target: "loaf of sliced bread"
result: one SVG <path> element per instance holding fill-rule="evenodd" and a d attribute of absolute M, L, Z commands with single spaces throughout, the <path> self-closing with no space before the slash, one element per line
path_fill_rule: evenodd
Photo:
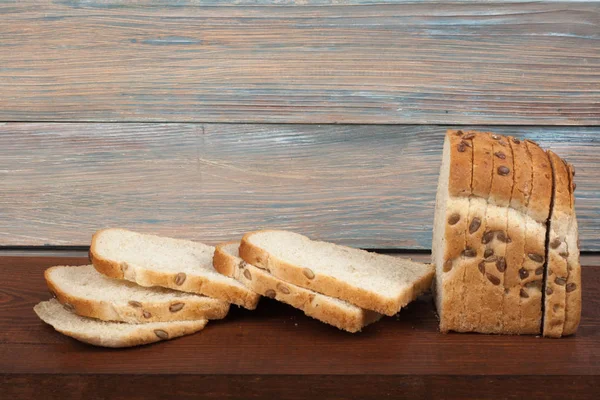
<path fill-rule="evenodd" d="M 395 257 L 370 252 L 320 241 L 314 241 L 305 236 L 287 231 L 268 230 L 249 233 L 243 237 L 239 251 L 241 258 L 248 263 L 265 270 L 274 276 L 286 282 L 346 301 L 359 307 L 387 315 L 394 315 L 404 306 L 428 289 L 434 274 L 433 266 Z"/>
<path fill-rule="evenodd" d="M 33 309 L 42 321 L 52 326 L 59 332 L 83 342 L 98 346 L 109 347 L 128 347 L 152 343 L 198 332 L 205 327 L 207 320 L 157 322 L 142 324 L 130 324 L 118 322 L 108 322 L 76 315 L 68 310 L 55 299 L 37 304 Z"/>
<path fill-rule="evenodd" d="M 229 309 L 229 303 L 206 296 L 172 290 L 160 287 L 152 287 L 146 288 L 131 282 L 107 277 L 96 271 L 92 265 L 85 266 L 57 266 L 47 269 L 44 275 L 50 292 L 66 307 L 73 310 L 77 315 L 108 321 L 117 321 L 133 323 L 161 322 L 187 320 L 214 319 L 220 319 L 225 317 Z"/>
<path fill-rule="evenodd" d="M 380 319 L 382 315 L 375 312 L 362 309 L 345 301 L 317 293 L 313 291 L 283 281 L 275 277 L 264 270 L 256 267 L 242 260 L 239 256 L 239 242 L 229 242 L 216 246 L 214 258 L 214 265 L 216 270 L 228 276 L 235 278 L 252 290 L 264 296 L 270 297 L 304 311 L 306 315 L 346 331 L 353 333 L 359 331 L 365 326 Z"/>
<path fill-rule="evenodd" d="M 442 332 L 450 331 L 514 334 L 541 334 L 554 337 L 574 333 L 579 323 L 581 308 L 581 284 L 577 227 L 575 215 L 571 166 L 551 152 L 547 153 L 532 141 L 481 132 L 449 130 L 446 136 L 436 202 L 432 250 L 436 271 L 436 303 Z"/>
<path fill-rule="evenodd" d="M 214 268 L 212 262 L 214 247 L 196 242 L 138 233 L 122 229 L 104 229 L 93 235 L 90 251 L 90 257 L 95 269 L 108 277 L 127 280 L 146 287 L 159 286 L 187 292 L 200 294 L 251 309 L 256 308 L 260 296 L 248 289 L 236 280 L 218 273 Z"/>

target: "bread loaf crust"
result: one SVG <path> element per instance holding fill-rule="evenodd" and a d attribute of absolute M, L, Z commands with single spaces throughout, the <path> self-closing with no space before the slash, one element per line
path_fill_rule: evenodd
<path fill-rule="evenodd" d="M 153 271 L 140 266 L 129 264 L 103 258 L 96 252 L 96 241 L 105 230 L 100 230 L 93 235 L 90 250 L 90 258 L 96 270 L 106 276 L 118 279 L 123 279 L 137 283 L 138 285 L 147 287 L 154 286 L 159 286 L 181 291 L 200 294 L 215 298 L 230 303 L 238 305 L 251 310 L 255 309 L 260 298 L 258 294 L 241 287 L 232 286 L 219 282 L 215 282 L 202 276 L 186 274 L 185 279 L 182 283 L 178 277 L 178 273 L 170 271 Z M 127 275 L 123 272 L 127 269 Z"/>
<path fill-rule="evenodd" d="M 218 271 L 238 280 L 252 290 L 264 296 L 270 297 L 299 309 L 308 316 L 343 330 L 353 333 L 360 331 L 363 327 L 380 319 L 381 314 L 349 305 L 352 311 L 340 305 L 339 301 L 283 281 L 265 271 L 250 264 L 224 250 L 224 246 L 240 243 L 235 241 L 217 245 L 214 254 L 214 266 Z"/>
<path fill-rule="evenodd" d="M 471 139 L 467 139 L 472 132 L 464 132 L 461 130 L 447 130 L 447 137 L 450 143 L 450 153 L 451 157 L 450 162 L 450 175 L 448 188 L 450 197 L 468 197 L 471 193 L 472 169 L 472 148 Z"/>

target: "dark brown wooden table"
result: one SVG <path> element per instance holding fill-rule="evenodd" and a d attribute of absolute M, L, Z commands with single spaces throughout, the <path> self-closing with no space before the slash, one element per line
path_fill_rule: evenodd
<path fill-rule="evenodd" d="M 0 395 L 3 399 L 26 398 L 60 399 L 81 398 L 139 399 L 162 398 L 276 398 L 470 398 L 477 399 L 532 398 L 597 398 L 600 388 L 600 267 L 588 265 L 583 268 L 583 318 L 577 336 L 556 340 L 530 336 L 499 336 L 468 334 L 439 334 L 431 296 L 424 296 L 393 317 L 387 317 L 358 334 L 345 333 L 303 315 L 300 311 L 268 299 L 263 299 L 256 311 L 233 308 L 226 320 L 210 322 L 200 333 L 170 341 L 131 349 L 105 349 L 86 345 L 58 333 L 38 319 L 32 309 L 36 303 L 49 297 L 42 274 L 45 268 L 52 265 L 86 263 L 86 258 L 2 256 L 0 260 Z"/>

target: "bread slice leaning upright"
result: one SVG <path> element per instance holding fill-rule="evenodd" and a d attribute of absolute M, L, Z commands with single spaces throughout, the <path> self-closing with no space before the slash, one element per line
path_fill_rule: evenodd
<path fill-rule="evenodd" d="M 581 309 L 581 284 L 578 241 L 577 224 L 574 208 L 574 189 L 572 181 L 573 175 L 572 168 L 553 152 L 548 151 L 554 177 L 554 194 L 548 235 L 547 260 L 547 268 L 545 276 L 544 310 L 543 335 L 549 337 L 559 337 L 575 333 L 579 324 Z"/>
<path fill-rule="evenodd" d="M 225 317 L 229 309 L 229 303 L 205 296 L 177 291 L 160 287 L 154 287 L 146 288 L 130 282 L 107 277 L 95 270 L 92 265 L 84 266 L 57 266 L 47 269 L 44 275 L 50 292 L 66 307 L 73 310 L 77 315 L 109 321 L 119 321 L 131 323 L 163 322 L 168 321 L 210 319 L 220 319 Z"/>
<path fill-rule="evenodd" d="M 39 318 L 61 333 L 83 342 L 98 346 L 120 348 L 152 343 L 198 332 L 205 327 L 207 320 L 161 322 L 142 324 L 131 324 L 116 322 L 108 322 L 79 316 L 69 311 L 55 299 L 38 303 L 34 309 Z"/>
<path fill-rule="evenodd" d="M 256 267 L 242 260 L 239 256 L 239 248 L 240 242 L 228 242 L 216 246 L 213 262 L 216 270 L 241 282 L 250 289 L 264 296 L 278 300 L 301 310 L 308 316 L 346 331 L 353 333 L 359 331 L 367 325 L 380 319 L 382 315 L 375 312 L 362 309 L 345 301 L 317 293 L 313 291 L 283 281 L 275 277 L 264 270 Z"/>
<path fill-rule="evenodd" d="M 93 235 L 90 251 L 90 258 L 96 270 L 109 277 L 131 281 L 141 286 L 160 286 L 181 291 L 201 294 L 251 309 L 255 309 L 261 297 L 234 279 L 219 274 L 212 265 L 214 247 L 196 242 L 138 233 L 122 229 L 103 229 Z"/>
<path fill-rule="evenodd" d="M 434 287 L 436 307 L 440 320 L 440 332 L 447 332 L 451 330 L 466 331 L 473 328 L 473 324 L 478 324 L 480 309 L 468 314 L 464 306 L 465 301 L 464 277 L 470 278 L 471 275 L 467 269 L 470 263 L 465 263 L 465 258 L 470 258 L 477 253 L 472 249 L 468 248 L 467 236 L 471 222 L 468 221 L 470 206 L 469 197 L 472 193 L 473 165 L 473 149 L 470 140 L 471 134 L 459 130 L 455 131 L 449 130 L 445 137 L 436 198 L 433 229 L 432 258 L 436 271 L 436 277 Z M 467 294 L 467 298 L 474 296 L 472 292 Z M 489 186 L 483 191 L 487 195 Z M 481 217 L 481 222 L 485 224 L 485 218 Z M 480 297 L 475 293 L 476 299 Z M 485 274 L 485 269 L 480 269 Z"/>
<path fill-rule="evenodd" d="M 344 300 L 359 307 L 387 315 L 394 315 L 404 306 L 428 289 L 434 274 L 433 265 L 413 262 L 405 259 L 379 254 L 326 242 L 314 241 L 305 236 L 293 232 L 276 230 L 267 230 L 248 233 L 243 237 L 239 250 L 241 258 L 248 263 L 267 271 L 283 281 L 329 296 Z"/>

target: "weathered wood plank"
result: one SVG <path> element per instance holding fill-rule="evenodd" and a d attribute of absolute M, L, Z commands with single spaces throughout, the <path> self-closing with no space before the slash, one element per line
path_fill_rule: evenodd
<path fill-rule="evenodd" d="M 94 230 L 109 226 L 121 226 L 142 231 L 215 243 L 239 236 L 246 231 L 263 228 L 291 229 L 319 238 L 365 248 L 430 249 L 433 208 L 445 126 L 282 125 L 192 124 L 5 123 L 0 126 L 0 245 L 87 245 Z M 571 161 L 577 168 L 577 208 L 583 250 L 600 250 L 597 233 L 600 229 L 600 165 L 597 161 L 600 148 L 600 128 L 488 127 L 479 128 L 533 139 Z"/>
<path fill-rule="evenodd" d="M 353 123 L 418 123 L 463 124 L 600 125 L 600 8 L 597 2 L 547 2 L 517 3 L 467 2 L 463 4 L 403 2 L 394 4 L 373 4 L 369 1 L 354 1 L 361 6 L 327 6 L 328 1 L 318 1 L 303 7 L 269 6 L 267 1 L 243 1 L 241 5 L 198 7 L 195 2 L 144 1 L 127 4 L 115 1 L 57 2 L 42 4 L 28 2 L 0 3 L 0 121 L 151 121 Z M 304 2 L 283 1 L 284 6 Z"/>

